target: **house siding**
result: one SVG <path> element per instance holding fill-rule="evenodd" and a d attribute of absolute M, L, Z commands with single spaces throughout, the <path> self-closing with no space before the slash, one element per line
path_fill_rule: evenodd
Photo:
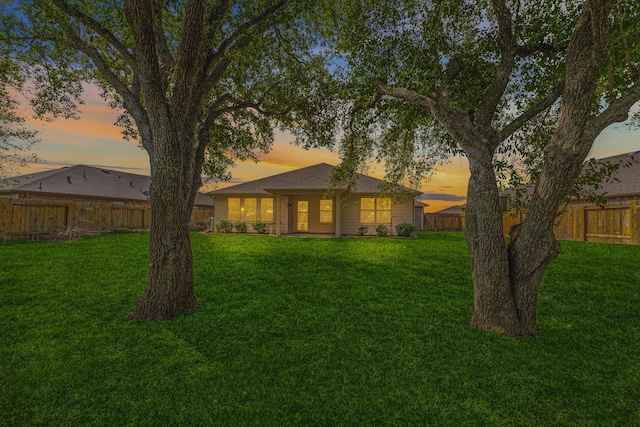
<path fill-rule="evenodd" d="M 288 212 L 289 196 L 281 196 L 280 209 L 280 214 L 281 234 L 285 234 L 289 232 L 288 221 Z"/>
<path fill-rule="evenodd" d="M 216 223 L 222 220 L 227 220 L 228 216 L 227 201 L 228 197 L 224 196 L 216 196 L 214 199 L 214 219 Z"/>

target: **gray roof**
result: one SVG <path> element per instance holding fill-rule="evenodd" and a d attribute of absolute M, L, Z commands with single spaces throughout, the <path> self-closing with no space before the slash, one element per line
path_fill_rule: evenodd
<path fill-rule="evenodd" d="M 325 163 L 321 163 L 315 165 L 291 171 L 260 179 L 213 191 L 207 194 L 213 195 L 234 194 L 269 194 L 290 191 L 322 191 L 328 189 L 330 177 L 335 167 Z M 376 193 L 380 192 L 380 186 L 384 181 L 358 173 L 356 186 L 351 190 L 355 193 Z M 417 193 L 415 190 L 404 188 L 404 190 Z"/>
<path fill-rule="evenodd" d="M 627 153 L 596 160 L 600 163 L 620 164 L 617 171 L 613 173 L 611 178 L 604 182 L 598 183 L 598 189 L 594 191 L 597 194 L 603 194 L 606 199 L 622 198 L 636 196 L 640 195 L 640 150 L 635 152 Z M 502 191 L 501 196 L 513 196 L 516 191 L 512 188 Z M 525 186 L 525 193 L 527 197 L 531 197 L 534 189 L 532 186 Z"/>
<path fill-rule="evenodd" d="M 626 197 L 640 195 L 640 151 L 628 153 L 601 159 L 597 160 L 600 163 L 608 162 L 612 164 L 619 164 L 621 165 L 608 182 L 604 182 L 599 185 L 598 193 L 605 193 L 605 198 L 613 198 Z"/>
<path fill-rule="evenodd" d="M 148 196 L 150 177 L 145 175 L 140 175 L 82 165 L 76 165 L 58 169 L 19 176 L 8 180 L 8 184 L 0 189 L 0 193 L 32 193 L 54 195 L 63 195 L 121 200 L 148 201 Z M 199 192 L 196 196 L 195 206 L 213 206 L 213 199 Z"/>
<path fill-rule="evenodd" d="M 465 209 L 466 209 L 466 205 L 460 205 L 456 206 L 453 206 L 443 209 L 434 213 L 438 214 L 462 215 L 463 214 Z"/>

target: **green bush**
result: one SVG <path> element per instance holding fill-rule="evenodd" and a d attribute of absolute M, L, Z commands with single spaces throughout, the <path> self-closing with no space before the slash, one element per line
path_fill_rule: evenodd
<path fill-rule="evenodd" d="M 407 223 L 402 223 L 395 226 L 396 232 L 397 235 L 403 237 L 413 237 L 415 234 L 416 228 L 413 224 Z"/>
<path fill-rule="evenodd" d="M 370 226 L 364 225 L 360 225 L 357 231 L 357 235 L 359 236 L 363 236 L 367 234 L 369 227 Z"/>
<path fill-rule="evenodd" d="M 254 230 L 259 234 L 267 234 L 268 230 L 268 224 L 265 222 L 260 221 L 256 221 L 253 225 Z"/>
<path fill-rule="evenodd" d="M 381 225 L 376 226 L 376 232 L 379 237 L 384 237 L 388 236 L 388 233 L 389 231 L 387 226 L 383 224 L 379 224 Z"/>
<path fill-rule="evenodd" d="M 225 220 L 220 220 L 215 224 L 215 228 L 218 233 L 231 233 L 233 228 L 233 224 L 229 221 Z"/>
<path fill-rule="evenodd" d="M 246 222 L 242 221 L 236 221 L 233 225 L 234 228 L 237 233 L 246 233 L 247 231 L 247 226 Z"/>

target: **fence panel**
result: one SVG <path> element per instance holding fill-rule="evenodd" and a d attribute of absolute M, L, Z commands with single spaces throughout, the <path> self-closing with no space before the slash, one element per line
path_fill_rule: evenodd
<path fill-rule="evenodd" d="M 67 227 L 110 230 L 122 227 L 131 228 L 143 228 L 149 226 L 151 217 L 150 206 L 143 204 L 124 204 L 120 202 L 54 200 L 34 199 L 0 198 L 0 239 L 4 240 L 27 239 L 32 239 L 40 234 L 44 234 L 50 231 Z M 213 216 L 213 208 L 204 208 L 195 207 L 191 219 L 191 223 L 203 223 L 209 218 Z"/>
<path fill-rule="evenodd" d="M 456 214 L 448 214 L 429 213 L 425 214 L 424 229 L 426 231 L 464 231 L 464 215 Z"/>
<path fill-rule="evenodd" d="M 585 241 L 608 242 L 631 243 L 632 239 L 632 232 L 630 228 L 631 220 L 631 209 L 628 207 L 612 207 L 603 209 L 599 208 L 589 208 L 585 209 Z"/>
<path fill-rule="evenodd" d="M 111 227 L 120 228 L 120 227 L 131 228 L 145 228 L 145 212 L 144 208 L 118 206 L 118 207 L 111 207 Z"/>
<path fill-rule="evenodd" d="M 640 200 L 612 201 L 603 208 L 586 204 L 570 204 L 557 219 L 554 230 L 557 239 L 629 244 L 640 244 Z M 515 213 L 511 211 L 503 213 L 503 231 L 506 237 L 511 226 L 522 222 L 527 217 L 525 213 Z"/>

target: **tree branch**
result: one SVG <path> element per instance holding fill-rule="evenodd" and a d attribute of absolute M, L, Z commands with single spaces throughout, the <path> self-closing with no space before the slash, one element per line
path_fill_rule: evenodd
<path fill-rule="evenodd" d="M 137 64 L 134 56 L 120 40 L 110 31 L 100 23 L 69 4 L 65 1 L 59 0 L 54 0 L 53 3 L 64 13 L 70 17 L 74 18 L 98 34 L 114 48 L 134 71 L 137 69 Z"/>
<path fill-rule="evenodd" d="M 174 65 L 174 59 L 172 54 L 168 47 L 167 41 L 164 32 L 162 18 L 163 7 L 158 0 L 152 0 L 152 6 L 154 17 L 154 24 L 153 28 L 156 47 L 161 63 L 161 68 L 163 80 L 163 88 L 166 93 L 168 86 L 168 75 L 173 71 Z"/>
<path fill-rule="evenodd" d="M 216 65 L 224 56 L 226 52 L 236 41 L 242 37 L 253 27 L 265 21 L 270 16 L 287 4 L 289 0 L 279 0 L 278 2 L 253 18 L 240 25 L 231 35 L 224 40 L 210 58 L 207 69 L 212 70 Z"/>
<path fill-rule="evenodd" d="M 204 6 L 202 1 L 188 1 L 186 8 L 185 15 L 182 27 L 182 36 L 178 49 L 175 76 L 175 88 L 174 93 L 191 93 L 191 88 L 194 87 L 193 80 L 194 76 L 201 67 L 198 63 L 202 39 L 204 12 Z"/>
<path fill-rule="evenodd" d="M 547 96 L 539 102 L 516 118 L 502 129 L 500 133 L 503 140 L 507 138 L 517 131 L 530 120 L 553 105 L 560 97 L 564 89 L 564 84 L 556 85 Z"/>
<path fill-rule="evenodd" d="M 501 58 L 493 78 L 493 80 L 487 91 L 478 115 L 476 125 L 481 129 L 487 129 L 491 127 L 491 123 L 495 114 L 497 108 L 509 82 L 514 65 L 515 51 L 515 45 L 513 40 L 512 19 L 511 13 L 503 0 L 491 0 L 492 6 L 498 23 L 499 33 L 499 45 L 501 54 Z"/>
<path fill-rule="evenodd" d="M 587 123 L 583 137 L 583 139 L 593 141 L 604 129 L 612 124 L 622 122 L 628 119 L 630 109 L 640 98 L 640 79 L 620 97 L 610 102 L 608 108 Z"/>
<path fill-rule="evenodd" d="M 141 135 L 146 136 L 150 134 L 150 127 L 147 115 L 139 100 L 139 81 L 135 73 L 131 90 L 124 84 L 110 68 L 98 50 L 91 46 L 83 40 L 70 28 L 65 26 L 63 30 L 69 41 L 74 48 L 83 53 L 91 60 L 102 77 L 122 98 L 125 109 L 134 117 L 136 124 Z M 145 139 L 143 137 L 143 145 L 148 151 L 152 148 L 144 145 Z"/>

